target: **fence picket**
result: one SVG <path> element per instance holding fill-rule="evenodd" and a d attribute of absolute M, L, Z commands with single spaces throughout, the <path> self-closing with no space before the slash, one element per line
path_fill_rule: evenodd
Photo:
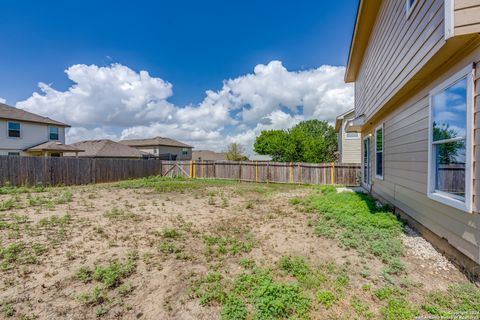
<path fill-rule="evenodd" d="M 233 179 L 243 181 L 268 183 L 331 184 L 333 179 L 335 184 L 354 186 L 358 185 L 358 179 L 360 171 L 360 164 L 316 164 L 306 163 L 255 161 L 203 161 L 199 162 L 183 161 L 172 161 L 132 159 L 110 159 L 35 157 L 7 156 L 0 156 L 0 185 L 8 184 L 16 186 L 41 184 L 46 185 L 73 185 L 95 183 L 110 182 L 156 175 L 172 177 L 176 176 L 223 179 Z"/>

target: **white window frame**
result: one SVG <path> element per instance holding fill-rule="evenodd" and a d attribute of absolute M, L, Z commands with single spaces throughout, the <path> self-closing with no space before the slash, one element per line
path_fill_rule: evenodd
<path fill-rule="evenodd" d="M 374 140 L 375 160 L 375 169 L 374 167 L 375 173 L 375 178 L 381 180 L 385 179 L 384 178 L 384 150 L 385 138 L 384 125 L 382 122 L 382 124 L 378 126 L 375 129 L 374 136 Z M 377 154 L 378 150 L 377 149 L 377 132 L 380 128 L 382 131 L 382 151 L 381 149 L 382 155 L 382 175 L 378 175 L 377 172 L 377 160 L 378 162 Z"/>
<path fill-rule="evenodd" d="M 408 19 L 413 11 L 413 10 L 416 6 L 420 0 L 414 0 L 413 4 L 410 5 L 409 0 L 406 0 L 405 6 L 406 8 L 406 18 Z"/>
<path fill-rule="evenodd" d="M 473 65 L 469 64 L 468 66 L 458 72 L 430 91 L 429 96 L 429 116 L 428 159 L 428 183 L 427 190 L 429 198 L 444 204 L 466 212 L 471 213 L 473 201 L 472 195 L 473 181 L 473 154 L 472 150 L 473 138 L 473 82 L 474 72 Z M 442 191 L 435 190 L 435 155 L 433 151 L 433 107 L 432 100 L 433 96 L 441 92 L 463 79 L 467 78 L 466 113 L 466 153 L 465 176 L 465 198 L 463 199 Z"/>
<path fill-rule="evenodd" d="M 371 166 L 372 162 L 371 147 L 372 140 L 372 136 L 373 135 L 369 134 L 362 139 L 362 183 L 370 189 L 372 177 L 371 171 L 372 167 Z M 365 163 L 365 140 L 366 140 L 368 139 L 370 140 L 369 144 L 368 155 L 368 159 L 369 163 L 367 164 L 369 181 L 365 183 L 365 169 L 364 171 Z"/>
<path fill-rule="evenodd" d="M 22 123 L 18 121 L 7 121 L 7 138 L 14 139 L 21 139 L 22 137 Z M 9 135 L 9 130 L 10 132 L 9 125 L 11 123 L 18 123 L 20 128 L 19 131 L 19 137 L 13 137 Z"/>

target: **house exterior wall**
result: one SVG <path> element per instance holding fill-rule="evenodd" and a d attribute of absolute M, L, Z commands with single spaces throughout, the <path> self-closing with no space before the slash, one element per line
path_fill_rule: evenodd
<path fill-rule="evenodd" d="M 163 146 L 144 146 L 140 147 L 134 147 L 142 151 L 150 153 L 156 155 L 166 154 L 170 154 L 177 155 L 177 160 L 191 160 L 192 158 L 192 148 L 184 148 L 187 149 L 187 154 L 183 156 L 183 149 L 185 149 L 181 147 Z"/>
<path fill-rule="evenodd" d="M 479 184 L 480 172 L 478 168 L 480 156 L 480 99 L 478 95 L 480 91 L 480 80 L 476 79 L 476 101 L 474 105 L 474 172 L 473 191 L 474 213 L 468 213 L 454 208 L 431 199 L 427 196 L 428 176 L 429 95 L 430 91 L 455 73 L 469 65 L 480 62 L 480 46 L 467 55 L 453 63 L 439 76 L 429 83 L 419 87 L 410 93 L 406 99 L 396 105 L 392 110 L 377 121 L 367 123 L 362 132 L 362 136 L 374 135 L 375 128 L 383 123 L 384 127 L 384 180 L 376 178 L 374 173 L 375 163 L 374 143 L 371 144 L 371 171 L 372 182 L 370 189 L 374 195 L 377 195 L 394 205 L 441 238 L 445 238 L 450 244 L 475 262 L 480 264 L 480 227 L 479 200 L 480 188 Z M 476 69 L 477 79 L 480 72 L 478 65 Z"/>
<path fill-rule="evenodd" d="M 455 0 L 454 3 L 454 35 L 460 35 L 472 33 L 480 33 L 480 0 Z"/>
<path fill-rule="evenodd" d="M 21 155 L 28 155 L 23 150 L 36 145 L 49 141 L 49 134 L 48 129 L 50 125 L 38 123 L 34 123 L 12 120 L 12 121 L 21 123 L 21 138 L 14 138 L 8 137 L 8 128 L 7 126 L 8 120 L 0 119 L 0 155 L 8 155 L 8 152 L 20 152 Z M 59 127 L 59 142 L 65 143 L 65 127 Z"/>
<path fill-rule="evenodd" d="M 365 115 L 367 119 L 376 112 L 406 83 L 411 80 L 417 70 L 423 67 L 426 63 L 445 43 L 444 19 L 445 15 L 444 0 L 431 0 L 427 1 L 417 0 L 409 15 L 406 11 L 405 0 L 387 0 L 382 2 L 376 21 L 371 34 L 355 84 L 355 109 L 356 115 Z"/>
<path fill-rule="evenodd" d="M 350 117 L 345 117 L 342 123 L 341 128 L 339 131 L 339 142 L 340 144 L 339 149 L 341 157 L 340 161 L 343 163 L 361 163 L 361 138 L 359 137 L 354 139 L 350 138 L 347 138 L 345 128 L 346 122 L 354 117 L 353 111 Z"/>

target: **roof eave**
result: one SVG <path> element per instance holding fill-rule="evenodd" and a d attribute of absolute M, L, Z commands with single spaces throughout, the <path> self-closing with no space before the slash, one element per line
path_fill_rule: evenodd
<path fill-rule="evenodd" d="M 354 30 L 351 41 L 348 60 L 344 79 L 347 83 L 355 81 L 358 73 L 369 38 L 376 19 L 377 14 L 381 4 L 381 0 L 360 0 L 358 6 Z"/>
<path fill-rule="evenodd" d="M 27 120 L 22 119 L 18 118 L 10 117 L 0 117 L 0 119 L 8 121 L 11 120 L 22 122 L 40 124 L 56 126 L 65 127 L 71 128 L 71 125 L 55 121 L 56 122 L 47 122 Z"/>

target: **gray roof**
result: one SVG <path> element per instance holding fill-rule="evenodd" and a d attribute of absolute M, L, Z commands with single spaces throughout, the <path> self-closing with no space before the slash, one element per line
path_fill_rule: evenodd
<path fill-rule="evenodd" d="M 192 159 L 197 160 L 197 159 L 206 160 L 227 160 L 226 153 L 220 153 L 208 150 L 194 150 L 192 153 Z"/>
<path fill-rule="evenodd" d="M 51 151 L 70 152 L 79 152 L 83 151 L 82 149 L 69 145 L 63 144 L 62 142 L 56 141 L 48 141 L 41 144 L 26 149 L 26 151 L 32 152 L 33 151 Z"/>
<path fill-rule="evenodd" d="M 139 150 L 111 140 L 106 139 L 102 140 L 90 140 L 74 143 L 71 145 L 80 149 L 84 150 L 84 152 L 79 152 L 78 157 L 88 157 L 111 158 L 142 158 L 143 156 L 149 154 Z"/>
<path fill-rule="evenodd" d="M 341 114 L 336 117 L 335 128 L 336 132 L 339 132 L 341 125 L 341 123 L 348 115 L 353 114 L 354 116 L 355 109 L 351 109 Z"/>
<path fill-rule="evenodd" d="M 66 127 L 70 127 L 70 125 L 42 116 L 17 108 L 1 103 L 0 104 L 0 119 L 8 119 L 22 121 L 38 123 L 48 124 Z"/>
<path fill-rule="evenodd" d="M 192 146 L 186 144 L 170 138 L 162 137 L 153 137 L 155 138 L 141 139 L 133 139 L 123 140 L 119 141 L 119 143 L 130 146 L 138 147 L 139 146 L 170 146 L 174 147 L 193 148 Z"/>

